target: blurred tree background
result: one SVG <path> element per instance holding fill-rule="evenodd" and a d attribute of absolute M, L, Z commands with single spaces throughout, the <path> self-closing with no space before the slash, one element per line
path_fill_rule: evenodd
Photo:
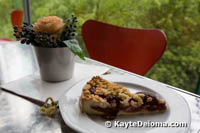
<path fill-rule="evenodd" d="M 198 69 L 200 65 L 200 0 L 130 0 L 53 0 L 49 1 L 45 0 L 32 0 L 31 3 L 32 21 L 35 22 L 40 17 L 52 15 L 55 15 L 65 19 L 69 17 L 73 14 L 77 16 L 79 21 L 78 26 L 79 37 L 82 47 L 85 47 L 81 39 L 81 26 L 87 19 L 94 19 L 112 24 L 132 28 L 158 28 L 163 30 L 166 34 L 168 38 L 168 43 L 167 48 L 164 54 L 157 64 L 150 70 L 146 76 L 152 79 L 156 80 L 193 92 L 196 87 L 198 79 Z M 0 34 L 0 38 L 9 38 L 14 40 L 10 18 L 10 12 L 15 8 L 16 2 L 12 2 L 15 0 L 0 0 L 0 16 L 1 18 L 0 23 L 1 27 Z M 22 5 L 22 0 L 18 0 Z M 85 52 L 87 56 L 86 49 Z"/>

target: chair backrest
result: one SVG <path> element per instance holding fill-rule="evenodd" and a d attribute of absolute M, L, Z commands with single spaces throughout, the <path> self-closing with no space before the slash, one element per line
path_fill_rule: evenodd
<path fill-rule="evenodd" d="M 11 20 L 13 27 L 16 26 L 18 26 L 18 30 L 21 31 L 21 27 L 23 19 L 23 10 L 13 10 L 11 13 Z"/>
<path fill-rule="evenodd" d="M 145 75 L 150 68 L 157 62 L 162 55 L 166 47 L 166 41 L 167 43 L 166 35 L 161 30 L 155 29 L 138 29 L 126 28 L 100 22 L 93 20 L 88 20 L 83 24 L 82 29 L 82 36 L 89 54 L 90 58 L 103 62 L 107 64 L 112 65 L 131 72 L 141 75 Z"/>
<path fill-rule="evenodd" d="M 16 26 L 18 27 L 18 31 L 21 31 L 21 29 L 23 18 L 23 10 L 16 10 L 18 9 L 14 10 L 11 12 L 11 20 L 13 27 Z M 19 37 L 17 40 L 21 40 Z"/>

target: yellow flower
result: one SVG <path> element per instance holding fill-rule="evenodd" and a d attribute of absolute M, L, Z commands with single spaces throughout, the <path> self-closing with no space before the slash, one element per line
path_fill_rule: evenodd
<path fill-rule="evenodd" d="M 56 16 L 50 16 L 46 17 L 43 17 L 38 19 L 37 21 L 33 26 L 34 31 L 37 32 L 49 32 L 51 34 L 55 34 L 59 32 L 63 29 L 65 24 L 64 24 L 62 19 Z"/>

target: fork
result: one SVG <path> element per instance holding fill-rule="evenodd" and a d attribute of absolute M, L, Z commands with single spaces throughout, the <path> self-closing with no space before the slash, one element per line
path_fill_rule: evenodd
<path fill-rule="evenodd" d="M 1 90 L 4 92 L 17 96 L 22 98 L 30 102 L 39 106 L 43 106 L 45 102 L 43 101 L 42 101 L 32 98 L 19 94 L 16 93 L 7 89 L 0 87 L 0 91 Z"/>

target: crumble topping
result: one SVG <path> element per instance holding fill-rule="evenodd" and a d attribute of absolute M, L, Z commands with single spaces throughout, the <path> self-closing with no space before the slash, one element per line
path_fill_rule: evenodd
<path fill-rule="evenodd" d="M 120 85 L 115 83 L 109 82 L 107 80 L 103 79 L 99 76 L 95 76 L 88 82 L 87 83 L 83 90 L 83 98 L 89 99 L 93 99 L 95 101 L 106 102 L 108 101 L 104 98 L 115 97 L 117 97 L 121 99 L 120 101 L 124 104 L 128 103 L 130 99 L 134 99 L 134 101 L 130 103 L 134 106 L 138 106 L 144 103 L 142 99 L 139 95 L 130 93 L 130 92 L 128 89 L 124 88 Z M 114 103 L 115 102 L 111 103 L 111 107 L 115 106 L 116 102 Z"/>
<path fill-rule="evenodd" d="M 151 102 L 153 100 L 152 97 L 148 97 L 146 101 L 149 102 Z"/>

